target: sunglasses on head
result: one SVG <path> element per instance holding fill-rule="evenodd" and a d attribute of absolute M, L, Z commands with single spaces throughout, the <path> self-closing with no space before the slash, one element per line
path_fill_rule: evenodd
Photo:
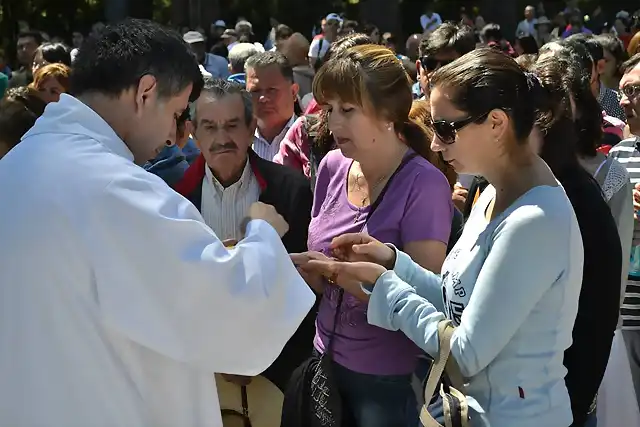
<path fill-rule="evenodd" d="M 430 72 L 434 71 L 438 68 L 449 64 L 455 60 L 451 59 L 441 60 L 436 58 L 432 56 L 425 56 L 421 58 L 421 64 L 425 71 Z"/>
<path fill-rule="evenodd" d="M 455 142 L 457 131 L 474 122 L 484 119 L 488 114 L 488 112 L 479 116 L 471 117 L 454 121 L 440 120 L 432 121 L 432 125 L 435 133 L 439 140 L 446 144 L 452 144 Z"/>

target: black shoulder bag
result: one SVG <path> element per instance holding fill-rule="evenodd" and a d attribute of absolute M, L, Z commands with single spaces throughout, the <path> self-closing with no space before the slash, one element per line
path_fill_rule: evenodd
<path fill-rule="evenodd" d="M 327 349 L 323 355 L 313 355 L 294 371 L 285 392 L 281 422 L 281 427 L 340 427 L 347 424 L 343 421 L 346 417 L 342 409 L 342 402 L 336 382 L 332 372 L 332 363 L 334 339 L 338 322 L 340 317 L 344 295 L 344 290 L 340 287 L 334 322 Z M 417 153 L 412 153 L 405 156 L 400 164 L 389 179 L 379 195 L 372 205 L 363 227 L 363 231 L 370 219 L 382 201 L 384 195 L 393 179 Z"/>

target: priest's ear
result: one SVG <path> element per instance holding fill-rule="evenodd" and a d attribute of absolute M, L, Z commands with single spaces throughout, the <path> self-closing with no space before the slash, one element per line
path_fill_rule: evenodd
<path fill-rule="evenodd" d="M 152 100 L 157 100 L 158 95 L 158 91 L 157 80 L 153 75 L 148 74 L 141 77 L 138 83 L 137 89 L 135 94 L 135 98 L 136 110 L 140 110 L 145 104 Z"/>

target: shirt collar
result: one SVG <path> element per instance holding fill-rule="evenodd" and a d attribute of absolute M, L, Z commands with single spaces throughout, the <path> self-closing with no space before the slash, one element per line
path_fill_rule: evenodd
<path fill-rule="evenodd" d="M 238 180 L 238 181 L 225 188 L 217 179 L 213 174 L 209 166 L 205 166 L 205 173 L 206 179 L 211 182 L 218 193 L 221 194 L 226 190 L 232 189 L 236 188 L 243 192 L 247 188 L 252 176 L 252 169 L 248 158 L 247 158 L 242 174 Z"/>
<path fill-rule="evenodd" d="M 274 138 L 272 142 L 278 142 L 282 140 L 291 126 L 293 125 L 296 119 L 296 117 L 295 112 L 285 125 L 281 132 L 275 137 Z M 257 126 L 254 135 L 257 139 L 267 142 L 269 142 L 261 135 L 258 127 Z"/>

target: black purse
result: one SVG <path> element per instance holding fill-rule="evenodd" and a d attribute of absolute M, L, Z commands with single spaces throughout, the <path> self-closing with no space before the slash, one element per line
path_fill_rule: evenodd
<path fill-rule="evenodd" d="M 294 371 L 285 392 L 281 422 L 281 427 L 338 427 L 351 424 L 344 421 L 350 417 L 343 410 L 342 400 L 332 371 L 333 355 L 333 348 L 336 329 L 341 313 L 344 296 L 344 290 L 339 288 L 336 312 L 334 316 L 334 322 L 327 349 L 324 354 L 315 354 L 308 359 Z M 364 225 L 363 230 L 370 219 L 380 204 L 392 180 L 409 161 L 416 157 L 418 153 L 412 153 L 405 156 L 398 167 L 389 179 L 379 195 L 372 205 Z"/>

